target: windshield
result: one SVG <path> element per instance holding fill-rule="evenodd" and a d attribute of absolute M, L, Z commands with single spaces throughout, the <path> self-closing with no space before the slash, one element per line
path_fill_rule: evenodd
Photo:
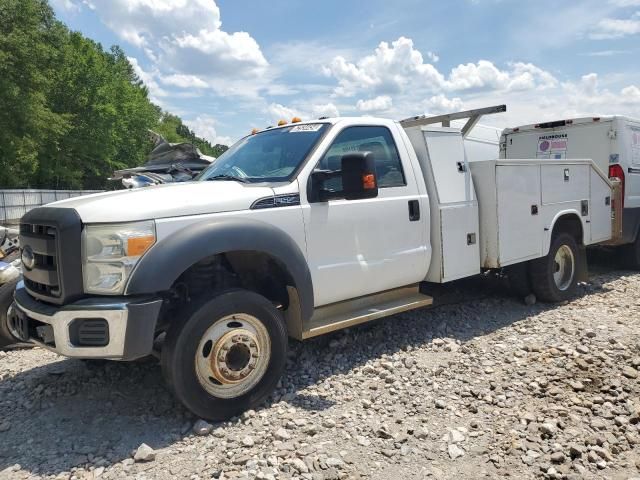
<path fill-rule="evenodd" d="M 288 181 L 316 144 L 330 125 L 326 123 L 295 125 L 261 132 L 244 138 L 235 144 L 195 178 L 200 181 L 213 180 L 233 180 L 237 179 L 246 182 L 267 182 Z"/>

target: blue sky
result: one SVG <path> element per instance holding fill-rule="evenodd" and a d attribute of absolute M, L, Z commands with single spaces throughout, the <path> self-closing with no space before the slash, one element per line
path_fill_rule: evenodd
<path fill-rule="evenodd" d="M 640 0 L 527 1 L 521 0 L 378 1 L 325 0 L 318 2 L 283 0 L 50 0 L 60 20 L 106 46 L 120 44 L 151 91 L 152 100 L 170 112 L 179 114 L 198 134 L 214 142 L 231 143 L 255 127 L 263 127 L 294 115 L 307 119 L 325 115 L 371 115 L 399 118 L 426 113 L 440 113 L 506 102 L 509 112 L 485 121 L 500 127 L 582 115 L 623 114 L 640 117 Z"/>

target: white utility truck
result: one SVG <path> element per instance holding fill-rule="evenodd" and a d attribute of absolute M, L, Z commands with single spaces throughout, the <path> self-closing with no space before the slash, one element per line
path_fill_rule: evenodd
<path fill-rule="evenodd" d="M 594 163 L 612 179 L 617 179 L 620 185 L 620 193 L 616 191 L 622 214 L 617 216 L 614 228 L 614 237 L 609 244 L 622 246 L 625 262 L 629 267 L 640 269 L 640 120 L 619 116 L 607 116 L 569 119 L 521 126 L 504 130 L 501 138 L 500 157 L 504 159 L 512 159 L 534 157 L 550 164 L 564 165 L 568 160 L 587 158 L 593 159 Z"/>
<path fill-rule="evenodd" d="M 429 282 L 446 282 L 493 269 L 529 262 L 534 291 L 544 301 L 568 299 L 577 284 L 583 246 L 611 238 L 611 182 L 590 160 L 561 161 L 551 164 L 537 160 L 495 160 L 468 163 L 462 140 L 483 113 L 505 111 L 502 106 L 432 118 L 415 117 L 401 122 L 376 118 L 329 118 L 268 128 L 241 139 L 191 182 L 92 195 L 58 202 L 28 212 L 20 223 L 24 282 L 17 287 L 8 323 L 13 335 L 72 358 L 130 360 L 158 354 L 166 379 L 185 406 L 202 418 L 222 419 L 258 405 L 273 391 L 285 367 L 288 336 L 301 340 L 433 303 L 423 288 Z M 463 129 L 432 126 L 435 121 L 446 123 L 457 118 L 469 118 Z"/>

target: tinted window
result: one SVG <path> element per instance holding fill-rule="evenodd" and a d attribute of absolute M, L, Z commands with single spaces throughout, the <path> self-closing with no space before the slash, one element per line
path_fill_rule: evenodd
<path fill-rule="evenodd" d="M 347 127 L 338 135 L 329 149 L 321 160 L 317 168 L 323 170 L 339 170 L 341 166 L 341 159 L 343 155 L 353 152 L 373 152 L 379 188 L 402 186 L 406 185 L 399 155 L 395 143 L 389 130 L 385 127 L 363 126 Z M 341 190 L 341 179 L 333 179 L 327 187 L 337 190 Z"/>

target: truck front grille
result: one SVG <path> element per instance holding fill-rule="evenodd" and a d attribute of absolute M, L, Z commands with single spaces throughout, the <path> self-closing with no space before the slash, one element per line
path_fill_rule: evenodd
<path fill-rule="evenodd" d="M 68 208 L 40 207 L 30 211 L 22 218 L 20 226 L 20 245 L 22 250 L 23 274 L 25 287 L 31 296 L 49 303 L 62 304 L 68 301 L 82 296 L 82 277 L 80 248 L 82 224 L 76 210 Z"/>
<path fill-rule="evenodd" d="M 40 295 L 48 297 L 59 298 L 61 294 L 60 283 L 60 279 L 57 267 L 57 231 L 55 227 L 43 225 L 22 223 L 20 226 L 20 238 L 22 249 L 29 249 L 33 259 L 33 265 L 31 268 L 23 263 L 23 269 L 25 285 L 28 289 Z"/>

